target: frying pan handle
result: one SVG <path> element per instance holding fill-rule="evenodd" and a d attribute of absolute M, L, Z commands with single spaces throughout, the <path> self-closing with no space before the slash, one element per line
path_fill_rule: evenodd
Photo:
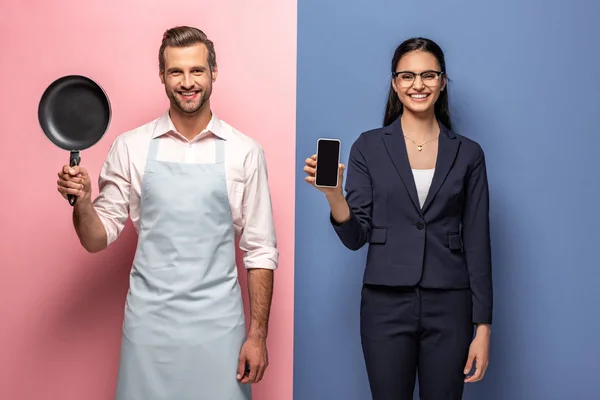
<path fill-rule="evenodd" d="M 79 166 L 81 160 L 80 155 L 78 151 L 71 151 L 70 154 L 70 165 L 71 167 L 75 166 Z M 77 196 L 69 194 L 68 195 L 68 200 L 71 206 L 74 206 L 77 200 Z"/>

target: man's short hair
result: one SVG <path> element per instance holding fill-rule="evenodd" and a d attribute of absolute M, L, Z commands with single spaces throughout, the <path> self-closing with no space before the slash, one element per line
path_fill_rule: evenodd
<path fill-rule="evenodd" d="M 159 52 L 159 68 L 161 73 L 164 73 L 165 65 L 165 61 L 164 52 L 167 47 L 186 47 L 201 43 L 207 47 L 209 53 L 208 58 L 209 67 L 212 71 L 216 66 L 216 55 L 213 42 L 209 40 L 206 34 L 201 30 L 197 28 L 186 26 L 179 26 L 166 30 L 163 37 Z"/>

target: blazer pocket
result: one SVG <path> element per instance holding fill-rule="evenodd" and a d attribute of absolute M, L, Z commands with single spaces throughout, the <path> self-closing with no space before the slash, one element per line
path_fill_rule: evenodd
<path fill-rule="evenodd" d="M 450 250 L 457 251 L 462 251 L 463 247 L 463 243 L 460 234 L 456 233 L 450 233 L 448 236 L 448 246 Z"/>
<path fill-rule="evenodd" d="M 385 228 L 372 228 L 371 231 L 369 239 L 369 243 L 374 244 L 384 244 L 386 243 L 387 235 L 387 229 Z"/>

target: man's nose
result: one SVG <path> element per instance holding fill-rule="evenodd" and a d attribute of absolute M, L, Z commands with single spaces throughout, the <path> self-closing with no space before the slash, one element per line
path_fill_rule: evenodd
<path fill-rule="evenodd" d="M 189 88 L 193 86 L 193 80 L 189 74 L 183 74 L 183 77 L 181 82 L 181 86 L 185 88 Z"/>

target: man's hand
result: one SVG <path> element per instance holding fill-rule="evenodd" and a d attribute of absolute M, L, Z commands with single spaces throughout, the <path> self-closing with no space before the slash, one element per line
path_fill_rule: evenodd
<path fill-rule="evenodd" d="M 475 337 L 470 346 L 468 359 L 465 367 L 464 374 L 467 375 L 471 370 L 473 366 L 474 360 L 476 364 L 476 370 L 474 374 L 465 378 L 465 382 L 470 383 L 476 382 L 483 379 L 489 363 L 490 325 L 479 325 L 477 328 L 477 332 Z"/>
<path fill-rule="evenodd" d="M 94 253 L 102 250 L 107 247 L 107 234 L 104 226 L 93 207 L 91 198 L 92 184 L 88 173 L 86 169 L 80 166 L 74 166 L 64 165 L 62 169 L 58 174 L 57 189 L 60 194 L 66 199 L 71 195 L 77 196 L 77 201 L 73 209 L 73 222 L 76 232 L 83 247 L 89 252 Z"/>
<path fill-rule="evenodd" d="M 237 377 L 242 383 L 251 384 L 260 382 L 268 365 L 268 356 L 267 352 L 266 339 L 255 338 L 249 337 L 241 348 L 238 366 Z M 246 373 L 246 364 L 249 368 L 249 373 Z"/>
<path fill-rule="evenodd" d="M 85 168 L 78 166 L 71 167 L 65 164 L 62 169 L 58 174 L 57 189 L 62 196 L 66 199 L 68 194 L 73 195 L 78 197 L 78 202 L 83 201 L 91 201 L 91 182 L 87 171 Z"/>

